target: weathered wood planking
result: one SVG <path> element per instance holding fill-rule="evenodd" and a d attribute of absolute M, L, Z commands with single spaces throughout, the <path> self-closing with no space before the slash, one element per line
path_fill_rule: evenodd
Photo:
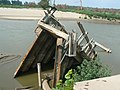
<path fill-rule="evenodd" d="M 17 69 L 14 76 L 15 77 L 22 73 L 27 71 L 31 69 L 32 68 L 34 69 L 36 66 L 39 61 L 39 63 L 45 60 L 45 62 L 47 62 L 54 57 L 55 48 L 54 47 L 56 42 L 56 38 L 55 38 L 48 32 L 44 30 L 43 30 L 39 35 L 35 42 L 34 43 L 31 48 L 23 59 L 21 63 Z M 50 53 L 51 51 L 51 55 L 49 55 Z"/>
<path fill-rule="evenodd" d="M 63 44 L 63 39 L 61 38 L 57 38 L 56 47 L 55 59 L 54 68 L 53 82 L 53 86 L 54 88 L 60 79 L 61 69 L 61 63 L 60 62 L 62 58 L 63 52 L 62 54 L 63 50 L 62 46 Z"/>
<path fill-rule="evenodd" d="M 66 40 L 68 40 L 68 37 L 69 35 L 65 33 L 64 32 L 52 27 L 52 26 L 46 24 L 42 22 L 38 22 L 38 25 L 45 30 L 46 30 L 51 33 L 57 37 L 60 37 Z"/>

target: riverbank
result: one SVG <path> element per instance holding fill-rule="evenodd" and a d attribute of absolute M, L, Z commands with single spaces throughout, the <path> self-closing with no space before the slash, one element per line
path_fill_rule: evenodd
<path fill-rule="evenodd" d="M 12 19 L 16 20 L 14 19 L 23 20 L 37 20 L 41 19 L 44 15 L 44 11 L 46 10 L 38 9 L 25 9 L 27 8 L 22 9 L 10 8 L 0 8 L 0 18 L 3 19 Z M 79 19 L 80 14 L 73 13 L 69 12 L 65 12 L 57 11 L 56 10 L 55 15 L 58 19 L 77 19 L 75 20 Z"/>
<path fill-rule="evenodd" d="M 41 19 L 44 15 L 44 11 L 46 10 L 38 9 L 39 8 L 35 9 L 36 8 L 32 9 L 22 8 L 23 9 L 9 8 L 0 8 L 0 19 L 5 19 L 20 20 L 37 20 Z M 78 21 L 76 20 L 80 21 L 80 20 L 85 22 L 96 23 L 111 24 L 120 24 L 120 20 L 112 21 L 111 21 L 104 19 L 99 19 L 95 18 L 91 19 L 88 18 L 87 15 L 75 13 L 69 12 L 56 11 L 55 14 L 56 17 L 60 20 L 70 20 L 74 21 L 74 20 Z M 87 19 L 84 18 L 87 17 Z"/>
<path fill-rule="evenodd" d="M 116 76 L 107 77 L 96 79 L 86 81 L 80 82 L 75 83 L 74 88 L 74 90 L 120 90 L 119 84 L 120 82 L 120 75 L 114 75 Z"/>

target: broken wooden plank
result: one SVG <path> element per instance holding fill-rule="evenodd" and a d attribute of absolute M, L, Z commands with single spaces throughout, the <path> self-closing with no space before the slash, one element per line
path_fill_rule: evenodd
<path fill-rule="evenodd" d="M 45 57 L 49 56 L 48 55 L 47 52 L 49 52 L 50 48 L 53 48 L 49 46 L 54 45 L 52 43 L 56 42 L 54 41 L 56 40 L 52 37 L 48 35 L 47 37 L 46 35 L 47 38 L 45 42 L 42 43 L 45 44 L 41 46 L 44 46 L 40 49 L 39 50 L 38 55 L 36 55 L 36 57 L 32 65 L 31 64 L 32 68 L 35 68 L 36 66 L 37 61 L 38 62 L 43 62 Z M 50 52 L 52 52 L 51 50 Z M 48 59 L 47 58 L 47 60 L 48 60 Z M 41 61 L 41 60 L 42 60 L 43 61 Z"/>
<path fill-rule="evenodd" d="M 77 23 L 83 35 L 86 34 L 85 29 L 84 31 L 83 25 L 79 22 Z M 87 35 L 85 37 L 86 42 L 88 43 L 89 41 L 89 39 Z"/>
<path fill-rule="evenodd" d="M 55 58 L 54 69 L 53 82 L 53 86 L 54 88 L 60 79 L 61 69 L 61 62 L 60 64 L 62 57 L 62 49 L 63 39 L 61 38 L 57 38 L 57 42 L 56 49 Z"/>
<path fill-rule="evenodd" d="M 66 39 L 64 40 L 68 40 L 68 37 L 69 35 L 55 28 L 53 28 L 53 27 L 42 22 L 38 22 L 38 25 L 43 29 L 51 33 L 52 35 L 53 33 L 56 37 L 60 37 Z"/>
<path fill-rule="evenodd" d="M 89 32 L 85 32 L 85 34 L 81 34 L 77 40 L 77 45 L 80 45 L 83 41 L 87 35 L 88 33 Z"/>
<path fill-rule="evenodd" d="M 49 50 L 51 50 L 51 49 L 48 49 L 50 44 L 50 46 L 53 45 L 54 48 L 54 45 L 53 44 L 55 44 L 56 40 L 57 39 L 50 34 L 49 33 L 49 32 L 43 30 L 39 35 L 37 39 L 35 41 L 30 49 L 21 62 L 14 75 L 14 77 L 15 77 L 21 74 L 22 73 L 29 71 L 31 69 L 35 69 L 36 68 L 36 64 L 39 62 L 45 61 L 43 60 L 45 59 L 43 58 L 48 57 L 47 61 L 48 61 L 55 56 L 54 55 L 53 53 L 51 56 L 49 54 L 49 58 L 47 55 L 50 53 L 45 53 L 44 48 L 45 44 L 47 46 L 45 47 Z M 37 58 L 40 54 L 43 55 L 41 59 L 37 60 L 39 59 Z M 47 44 L 47 40 L 49 43 L 49 44 Z M 46 52 L 50 52 L 48 51 L 46 50 Z M 53 51 L 51 51 L 51 52 L 55 52 Z M 52 43 L 51 42 L 52 40 Z M 52 49 L 53 50 L 55 49 Z"/>
<path fill-rule="evenodd" d="M 107 52 L 107 53 L 111 53 L 112 51 L 108 48 L 107 48 L 101 44 L 97 42 L 95 42 L 95 46 L 96 45 Z"/>
<path fill-rule="evenodd" d="M 68 46 L 68 54 L 66 54 L 70 57 L 72 57 L 76 56 L 76 33 L 69 33 L 69 37 Z"/>

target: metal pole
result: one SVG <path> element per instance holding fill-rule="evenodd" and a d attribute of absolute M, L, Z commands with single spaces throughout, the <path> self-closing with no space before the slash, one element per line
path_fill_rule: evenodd
<path fill-rule="evenodd" d="M 39 87 L 40 89 L 42 85 L 41 84 L 41 63 L 37 63 L 38 75 L 38 79 Z"/>

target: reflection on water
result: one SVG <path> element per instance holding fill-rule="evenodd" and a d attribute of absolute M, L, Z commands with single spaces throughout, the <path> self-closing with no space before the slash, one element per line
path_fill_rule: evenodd
<path fill-rule="evenodd" d="M 10 58 L 11 60 L 10 56 L 8 59 L 8 57 L 4 58 L 7 62 L 8 60 L 9 62 L 5 64 L 0 64 L 0 90 L 13 90 L 17 87 L 29 86 L 34 88 L 36 89 L 38 88 L 38 84 L 37 73 L 35 73 L 19 77 L 14 79 L 13 77 L 16 70 L 22 59 L 29 48 L 34 41 L 35 39 L 35 33 L 32 31 L 34 30 L 37 23 L 37 21 L 27 21 L 9 20 L 0 20 L 0 53 L 0 57 L 2 57 L 1 55 L 13 55 L 18 56 L 20 55 L 22 57 L 17 58 L 16 57 L 14 61 L 9 61 Z M 119 68 L 120 68 L 119 62 L 120 55 L 119 57 L 120 45 L 120 41 L 119 37 L 120 33 L 120 26 L 118 25 L 99 24 L 90 23 L 86 23 L 82 22 L 86 30 L 87 31 L 89 32 L 89 36 L 90 38 L 92 37 L 97 41 L 112 49 L 112 54 L 108 54 L 100 51 L 99 54 L 100 58 L 103 62 L 105 64 L 109 65 L 113 72 L 111 73 L 114 74 L 119 74 L 120 72 Z M 79 34 L 79 29 L 75 21 L 61 21 L 62 23 L 66 25 L 67 30 L 76 30 Z M 45 72 L 42 74 L 46 74 L 46 72 Z M 1 61 L 0 62 L 5 62 L 3 61 L 5 60 Z M 50 71 L 48 72 L 53 72 L 51 71 Z M 99 52 L 99 49 L 98 50 Z M 13 56 L 12 57 L 13 59 Z"/>

